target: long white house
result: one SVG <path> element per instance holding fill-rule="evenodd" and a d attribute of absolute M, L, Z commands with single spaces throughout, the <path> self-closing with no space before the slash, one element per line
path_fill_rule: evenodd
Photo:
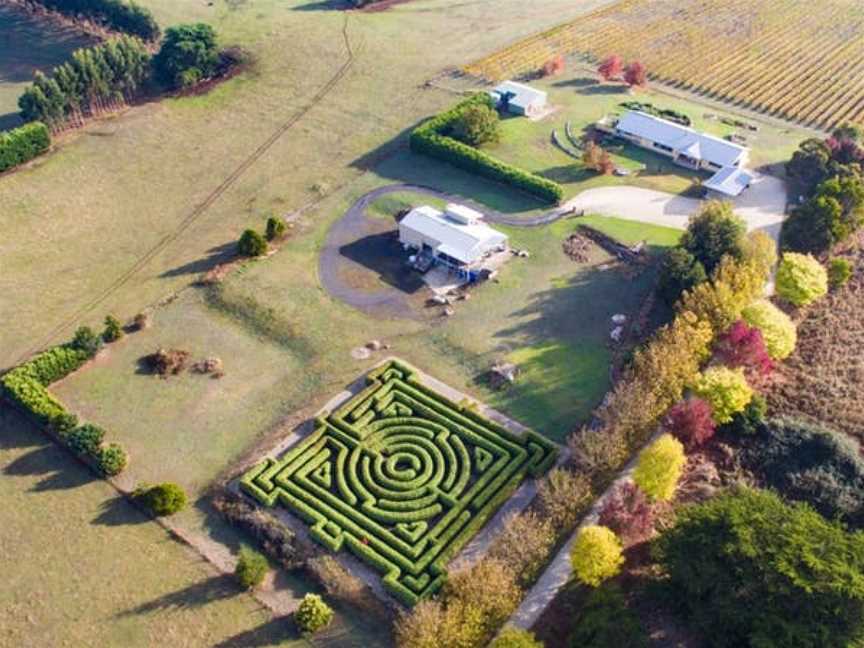
<path fill-rule="evenodd" d="M 431 255 L 435 260 L 457 268 L 476 266 L 489 253 L 506 249 L 508 236 L 490 227 L 482 221 L 482 214 L 462 205 L 448 204 L 443 212 L 431 206 L 421 206 L 413 209 L 399 222 L 399 239 L 405 248 L 415 250 L 422 254 Z"/>
<path fill-rule="evenodd" d="M 712 171 L 716 174 L 704 183 L 705 189 L 727 196 L 737 196 L 749 186 L 754 176 L 742 168 L 749 158 L 749 149 L 715 136 L 701 133 L 691 128 L 639 111 L 628 111 L 612 125 L 601 124 L 601 130 L 605 130 L 636 145 L 670 158 L 677 164 L 691 169 Z"/>

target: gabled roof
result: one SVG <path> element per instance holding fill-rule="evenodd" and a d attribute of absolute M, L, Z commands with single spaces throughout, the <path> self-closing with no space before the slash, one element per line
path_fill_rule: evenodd
<path fill-rule="evenodd" d="M 506 81 L 495 87 L 494 92 L 500 95 L 510 92 L 513 96 L 509 99 L 509 104 L 521 107 L 526 107 L 538 100 L 545 103 L 547 99 L 547 93 L 527 85 L 512 81 Z"/>
<path fill-rule="evenodd" d="M 721 167 L 737 166 L 747 148 L 711 135 L 700 133 L 690 128 L 638 111 L 628 111 L 617 123 L 617 129 L 631 135 L 643 138 L 681 152 L 695 159 L 703 160 Z"/>
<path fill-rule="evenodd" d="M 486 248 L 506 242 L 509 237 L 481 222 L 462 223 L 447 217 L 444 213 L 430 206 L 421 206 L 410 211 L 400 222 L 400 229 L 404 228 L 412 230 L 437 243 L 436 252 L 443 253 L 464 263 L 474 262 Z"/>
<path fill-rule="evenodd" d="M 733 167 L 724 167 L 702 185 L 706 188 L 733 197 L 740 195 L 754 179 L 752 174 L 739 168 Z"/>

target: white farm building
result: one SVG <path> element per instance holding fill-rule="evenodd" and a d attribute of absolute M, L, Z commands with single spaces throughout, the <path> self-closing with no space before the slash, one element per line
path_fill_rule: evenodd
<path fill-rule="evenodd" d="M 639 146 L 670 158 L 677 164 L 690 169 L 712 171 L 716 173 L 702 185 L 709 191 L 732 197 L 740 195 L 752 182 L 753 176 L 742 168 L 748 161 L 749 149 L 718 137 L 698 132 L 691 128 L 638 111 L 629 111 L 613 124 L 600 124 L 600 130 L 608 132 Z"/>
<path fill-rule="evenodd" d="M 482 214 L 465 206 L 454 204 L 448 204 L 443 212 L 431 206 L 421 206 L 413 209 L 399 222 L 399 240 L 406 249 L 416 250 L 419 254 L 458 270 L 479 268 L 485 258 L 496 252 L 506 250 L 508 239 L 506 235 L 488 226 L 482 219 Z"/>
<path fill-rule="evenodd" d="M 512 81 L 506 81 L 500 84 L 489 93 L 498 108 L 514 114 L 526 116 L 534 116 L 542 114 L 546 108 L 547 102 L 547 93 L 523 84 Z"/>

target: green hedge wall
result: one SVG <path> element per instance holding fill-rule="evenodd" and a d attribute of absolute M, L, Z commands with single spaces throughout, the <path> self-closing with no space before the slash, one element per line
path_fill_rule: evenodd
<path fill-rule="evenodd" d="M 35 158 L 48 150 L 51 143 L 49 131 L 46 125 L 40 122 L 32 122 L 18 128 L 4 132 L 0 132 L 0 172 L 8 170 Z"/>
<path fill-rule="evenodd" d="M 346 548 L 382 573 L 384 586 L 400 601 L 410 606 L 437 590 L 445 581 L 447 563 L 463 548 L 527 477 L 543 474 L 556 459 L 557 447 L 532 431 L 521 437 L 468 409 L 456 404 L 422 384 L 415 370 L 395 360 L 369 374 L 367 387 L 328 417 L 319 419 L 317 429 L 279 460 L 268 459 L 241 478 L 241 489 L 266 506 L 284 505 L 311 525 L 310 536 L 334 552 Z"/>
<path fill-rule="evenodd" d="M 122 0 L 33 0 L 46 7 L 70 16 L 82 15 L 90 19 L 98 20 L 114 30 L 134 35 L 149 41 L 157 40 L 160 35 L 160 29 L 150 10 L 135 3 Z"/>
<path fill-rule="evenodd" d="M 557 204 L 563 199 L 564 191 L 560 184 L 500 161 L 488 154 L 472 147 L 449 136 L 449 131 L 453 124 L 467 107 L 477 104 L 493 106 L 491 97 L 484 93 L 479 93 L 451 109 L 432 118 L 419 126 L 410 135 L 410 146 L 413 151 L 440 159 L 465 170 L 529 193 L 549 203 Z"/>
<path fill-rule="evenodd" d="M 37 355 L 27 362 L 12 369 L 0 378 L 0 394 L 17 407 L 31 416 L 37 423 L 50 429 L 65 446 L 94 465 L 103 475 L 110 476 L 117 475 L 126 465 L 129 459 L 126 453 L 118 444 L 104 445 L 104 430 L 94 425 L 87 424 L 78 426 L 76 417 L 67 410 L 48 390 L 48 386 L 76 370 L 92 357 L 90 353 L 67 343 Z"/>

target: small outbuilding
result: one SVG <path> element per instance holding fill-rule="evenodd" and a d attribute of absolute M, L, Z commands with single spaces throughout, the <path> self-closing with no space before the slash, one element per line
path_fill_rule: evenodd
<path fill-rule="evenodd" d="M 545 111 L 548 97 L 545 91 L 538 90 L 527 85 L 511 81 L 505 81 L 489 93 L 499 110 L 506 111 L 517 115 L 530 116 L 540 115 Z"/>
<path fill-rule="evenodd" d="M 725 167 L 719 171 L 709 179 L 702 184 L 709 196 L 718 195 L 726 198 L 739 196 L 745 189 L 749 188 L 754 179 L 753 174 L 741 168 L 729 167 Z"/>
<path fill-rule="evenodd" d="M 482 214 L 463 205 L 448 204 L 443 212 L 431 206 L 421 206 L 413 209 L 399 222 L 399 240 L 406 249 L 416 250 L 418 257 L 431 258 L 434 263 L 441 263 L 457 270 L 480 270 L 484 259 L 493 253 L 507 250 L 508 236 L 487 225 L 482 219 Z"/>

